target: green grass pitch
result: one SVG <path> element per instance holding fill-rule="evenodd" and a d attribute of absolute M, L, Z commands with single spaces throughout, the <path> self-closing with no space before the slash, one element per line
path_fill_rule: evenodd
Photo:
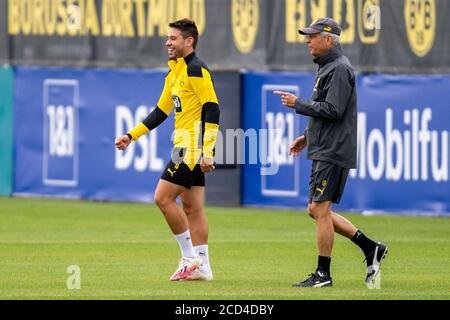
<path fill-rule="evenodd" d="M 450 299 L 450 219 L 431 217 L 370 216 L 345 214 L 367 235 L 386 242 L 389 246 L 389 254 L 383 265 L 380 289 L 368 289 L 364 283 L 365 267 L 360 250 L 348 240 L 336 235 L 332 263 L 333 288 L 311 289 L 292 288 L 291 284 L 306 277 L 315 267 L 317 256 L 315 240 L 315 224 L 304 212 L 291 210 L 206 208 L 210 226 L 210 254 L 215 280 L 211 282 L 169 282 L 168 278 L 176 268 L 180 253 L 177 244 L 158 209 L 154 205 L 13 198 L 0 198 L 0 299 L 166 299 L 170 300 L 215 299 Z M 81 272 L 81 289 L 68 290 L 67 285 L 69 265 L 79 265 Z"/>

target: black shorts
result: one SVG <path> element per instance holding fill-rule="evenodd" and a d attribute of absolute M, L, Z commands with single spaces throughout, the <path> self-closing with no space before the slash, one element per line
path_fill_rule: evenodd
<path fill-rule="evenodd" d="M 339 203 L 343 194 L 349 171 L 349 169 L 340 167 L 329 162 L 314 160 L 312 165 L 312 169 L 309 186 L 309 203 L 315 202 L 330 201 L 334 203 Z"/>
<path fill-rule="evenodd" d="M 192 186 L 198 186 L 205 187 L 205 174 L 202 172 L 199 164 L 197 164 L 191 172 L 190 168 L 183 162 L 177 164 L 170 160 L 163 172 L 161 179 L 184 187 L 190 190 Z"/>

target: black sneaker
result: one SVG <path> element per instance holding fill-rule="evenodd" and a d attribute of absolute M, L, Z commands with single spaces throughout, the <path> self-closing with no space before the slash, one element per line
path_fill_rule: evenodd
<path fill-rule="evenodd" d="M 311 273 L 309 278 L 303 281 L 297 282 L 292 285 L 294 287 L 331 287 L 332 285 L 332 278 L 328 276 L 325 272 L 319 270 L 314 273 Z"/>
<path fill-rule="evenodd" d="M 379 274 L 382 260 L 383 260 L 388 252 L 388 247 L 384 244 L 380 242 L 378 242 L 375 248 L 374 252 L 373 252 L 369 255 L 366 256 L 367 264 L 367 272 L 365 282 L 369 283 Z"/>

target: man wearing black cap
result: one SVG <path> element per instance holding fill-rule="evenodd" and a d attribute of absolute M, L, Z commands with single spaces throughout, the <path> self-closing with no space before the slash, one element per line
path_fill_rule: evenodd
<path fill-rule="evenodd" d="M 380 242 L 376 242 L 368 238 L 349 221 L 340 215 L 331 211 L 332 203 L 339 203 L 344 189 L 349 169 L 356 168 L 357 128 L 357 107 L 355 77 L 352 66 L 344 55 L 338 40 L 342 30 L 337 22 L 331 18 L 319 18 L 308 27 L 299 29 L 300 34 L 306 36 L 306 41 L 314 62 L 318 65 L 318 72 L 311 101 L 301 98 L 287 92 L 277 91 L 273 93 L 280 95 L 282 104 L 291 108 L 295 108 L 296 113 L 310 117 L 305 133 L 293 141 L 290 146 L 289 155 L 297 156 L 306 146 L 308 150 L 307 157 L 313 161 L 309 187 L 309 204 L 306 212 L 316 221 L 317 242 L 319 254 L 317 270 L 305 280 L 292 284 L 296 287 L 325 287 L 333 285 L 330 271 L 331 255 L 334 239 L 334 232 L 348 238 L 361 248 L 366 257 L 367 265 L 366 283 L 371 283 L 379 273 L 381 262 L 388 250 L 386 245 Z"/>

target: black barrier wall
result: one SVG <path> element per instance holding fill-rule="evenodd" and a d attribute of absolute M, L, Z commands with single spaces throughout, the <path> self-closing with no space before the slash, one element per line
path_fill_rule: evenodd
<path fill-rule="evenodd" d="M 343 27 L 341 41 L 347 54 L 355 67 L 361 71 L 402 72 L 427 73 L 431 72 L 446 73 L 450 71 L 450 26 L 446 22 L 446 15 L 450 10 L 450 1 L 442 0 L 139 0 L 75 0 L 69 1 L 35 0 L 5 0 L 0 2 L 1 18 L 0 25 L 0 63 L 26 64 L 131 67 L 165 67 L 166 52 L 164 44 L 168 22 L 187 16 L 197 21 L 201 37 L 198 51 L 213 69 L 235 69 L 239 68 L 293 70 L 313 70 L 304 40 L 297 33 L 298 28 L 309 24 L 320 16 L 333 16 Z"/>
<path fill-rule="evenodd" d="M 206 203 L 212 205 L 236 207 L 241 205 L 241 166 L 238 161 L 237 155 L 239 146 L 234 138 L 234 133 L 238 129 L 242 127 L 241 120 L 241 96 L 240 92 L 241 84 L 241 76 L 239 72 L 235 71 L 228 71 L 216 72 L 213 73 L 214 83 L 220 106 L 220 136 L 217 140 L 215 152 L 216 169 L 213 174 L 206 174 Z"/>

